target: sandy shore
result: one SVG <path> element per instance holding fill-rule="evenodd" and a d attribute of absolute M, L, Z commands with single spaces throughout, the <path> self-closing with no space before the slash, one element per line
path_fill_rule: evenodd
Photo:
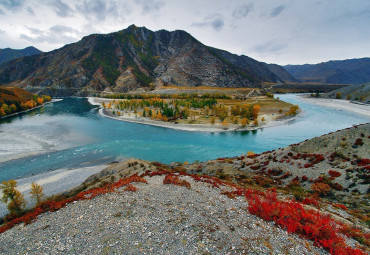
<path fill-rule="evenodd" d="M 98 165 L 94 166 L 72 169 L 59 169 L 54 171 L 48 172 L 33 176 L 20 179 L 17 180 L 18 186 L 18 190 L 24 194 L 27 201 L 27 208 L 30 208 L 34 206 L 34 204 L 29 195 L 31 182 L 35 182 L 43 186 L 43 193 L 47 196 L 54 195 L 66 191 L 79 185 L 84 181 L 90 176 L 103 170 L 107 165 Z M 0 203 L 0 217 L 4 217 L 7 213 L 7 209 L 5 203 Z"/>
<path fill-rule="evenodd" d="M 38 155 L 49 152 L 53 150 L 55 146 L 51 142 L 43 140 L 36 136 L 31 135 L 22 133 L 14 130 L 0 130 L 0 137 L 1 135 L 0 144 L 0 163 L 25 157 L 33 156 Z M 16 113 L 11 115 L 6 116 L 2 117 L 5 118 L 23 113 L 34 110 L 47 104 L 61 101 L 64 99 L 53 99 L 53 100 L 37 107 L 30 109 L 26 111 Z"/>
<path fill-rule="evenodd" d="M 113 115 L 111 111 L 101 108 L 100 107 L 99 112 L 102 116 L 117 120 L 148 125 L 169 128 L 177 130 L 196 132 L 220 132 L 249 131 L 258 129 L 283 125 L 299 117 L 299 115 L 294 117 L 282 120 L 271 120 L 271 118 L 265 115 L 260 115 L 265 117 L 266 121 L 261 125 L 257 127 L 247 127 L 243 128 L 239 125 L 234 125 L 230 124 L 228 128 L 223 127 L 220 123 L 212 126 L 204 124 L 190 124 L 178 123 L 178 124 L 153 120 L 147 118 L 124 115 L 126 116 L 119 116 Z M 97 98 L 89 97 L 88 99 L 89 103 L 93 105 L 97 105 L 101 106 L 101 102 L 106 102 L 113 101 L 113 99 Z"/>
<path fill-rule="evenodd" d="M 362 115 L 369 117 L 370 117 L 370 106 L 368 105 L 359 104 L 351 103 L 350 101 L 346 100 L 335 99 L 319 98 L 313 98 L 305 96 L 300 96 L 300 98 L 304 101 L 311 103 L 328 107 L 335 108 L 340 110 L 344 110 L 353 112 Z"/>

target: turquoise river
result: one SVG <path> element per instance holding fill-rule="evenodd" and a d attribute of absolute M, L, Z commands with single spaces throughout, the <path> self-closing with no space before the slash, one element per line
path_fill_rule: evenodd
<path fill-rule="evenodd" d="M 320 106 L 302 101 L 297 95 L 280 95 L 280 99 L 300 106 L 303 112 L 297 119 L 283 125 L 245 132 L 225 132 L 217 133 L 180 131 L 164 128 L 125 122 L 107 118 L 99 115 L 97 106 L 91 106 L 85 98 L 67 98 L 61 101 L 46 105 L 40 108 L 24 114 L 0 120 L 0 143 L 6 133 L 10 131 L 25 134 L 30 137 L 36 137 L 52 145 L 49 151 L 40 155 L 32 156 L 0 163 L 0 181 L 20 178 L 62 168 L 75 168 L 106 163 L 132 157 L 166 163 L 175 161 L 184 162 L 204 161 L 221 157 L 229 157 L 244 154 L 248 151 L 261 152 L 275 149 L 310 138 L 351 126 L 357 124 L 369 122 L 369 118 L 349 112 Z"/>

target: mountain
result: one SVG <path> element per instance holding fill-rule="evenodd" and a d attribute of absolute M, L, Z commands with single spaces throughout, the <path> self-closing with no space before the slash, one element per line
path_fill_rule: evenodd
<path fill-rule="evenodd" d="M 18 50 L 14 49 L 7 48 L 3 49 L 0 49 L 0 64 L 14 59 L 26 56 L 30 56 L 40 54 L 43 52 L 41 51 L 36 48 L 32 46 L 26 48 Z"/>
<path fill-rule="evenodd" d="M 164 30 L 154 32 L 142 27 L 132 25 L 125 29 L 111 34 L 94 34 L 85 37 L 80 41 L 50 52 L 14 60 L 0 67 L 0 84 L 10 84 L 22 87 L 37 94 L 47 94 L 55 96 L 84 95 L 102 91 L 124 92 L 141 88 L 148 89 L 163 85 L 190 86 L 237 87 L 260 87 L 261 82 L 283 82 L 285 81 L 269 69 L 268 65 L 245 56 L 238 56 L 225 51 L 206 46 L 201 43 L 185 31 L 178 30 L 171 32 Z"/>
<path fill-rule="evenodd" d="M 267 65 L 268 69 L 271 71 L 281 79 L 285 82 L 288 83 L 299 83 L 300 81 L 294 77 L 284 69 L 285 68 L 281 66 L 276 64 L 264 64 Z"/>
<path fill-rule="evenodd" d="M 370 81 L 370 58 L 362 58 L 360 59 L 355 59 L 341 60 L 325 62 L 317 64 L 293 65 L 288 65 L 284 66 L 285 70 L 289 72 L 293 76 L 303 82 L 323 83 L 344 84 L 361 84 Z"/>

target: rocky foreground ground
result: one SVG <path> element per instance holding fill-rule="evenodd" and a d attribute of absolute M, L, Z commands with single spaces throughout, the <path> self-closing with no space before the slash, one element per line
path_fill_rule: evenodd
<path fill-rule="evenodd" d="M 221 190 L 204 183 L 196 182 L 189 177 L 181 178 L 190 182 L 191 188 L 163 184 L 163 176 L 146 177 L 147 183 L 132 184 L 138 189 L 136 192 L 124 191 L 122 187 L 115 192 L 99 196 L 91 200 L 78 201 L 70 204 L 56 212 L 42 214 L 37 221 L 28 225 L 20 225 L 0 235 L 0 253 L 5 254 L 144 254 L 325 254 L 324 250 L 315 247 L 312 242 L 290 234 L 270 222 L 266 222 L 248 212 L 246 200 L 241 197 L 232 199 L 220 194 Z"/>

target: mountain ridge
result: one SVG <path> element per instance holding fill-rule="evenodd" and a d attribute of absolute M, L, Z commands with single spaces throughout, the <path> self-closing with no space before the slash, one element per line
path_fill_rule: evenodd
<path fill-rule="evenodd" d="M 41 51 L 36 48 L 32 46 L 29 46 L 23 49 L 14 49 L 8 48 L 0 49 L 0 64 L 10 61 L 14 59 L 26 56 L 30 56 L 40 54 L 43 52 Z"/>
<path fill-rule="evenodd" d="M 333 60 L 316 64 L 292 65 L 285 65 L 284 68 L 290 74 L 303 82 L 329 83 L 336 84 L 360 84 L 365 83 L 370 81 L 370 60 L 369 56 L 364 58 L 358 58 L 342 60 Z"/>
<path fill-rule="evenodd" d="M 125 92 L 138 89 L 150 90 L 158 86 L 174 85 L 178 86 L 243 87 L 260 87 L 262 82 L 285 82 L 278 75 L 270 70 L 267 64 L 257 61 L 246 56 L 240 56 L 204 45 L 185 31 L 181 30 L 170 31 L 164 30 L 152 31 L 145 28 L 132 25 L 125 29 L 108 34 L 94 34 L 84 37 L 78 42 L 66 45 L 59 49 L 36 56 L 26 57 L 12 61 L 6 65 L 0 65 L 0 84 L 12 84 L 26 89 L 34 93 L 57 96 L 88 95 L 94 92 Z M 285 72 L 284 76 L 290 76 Z"/>

